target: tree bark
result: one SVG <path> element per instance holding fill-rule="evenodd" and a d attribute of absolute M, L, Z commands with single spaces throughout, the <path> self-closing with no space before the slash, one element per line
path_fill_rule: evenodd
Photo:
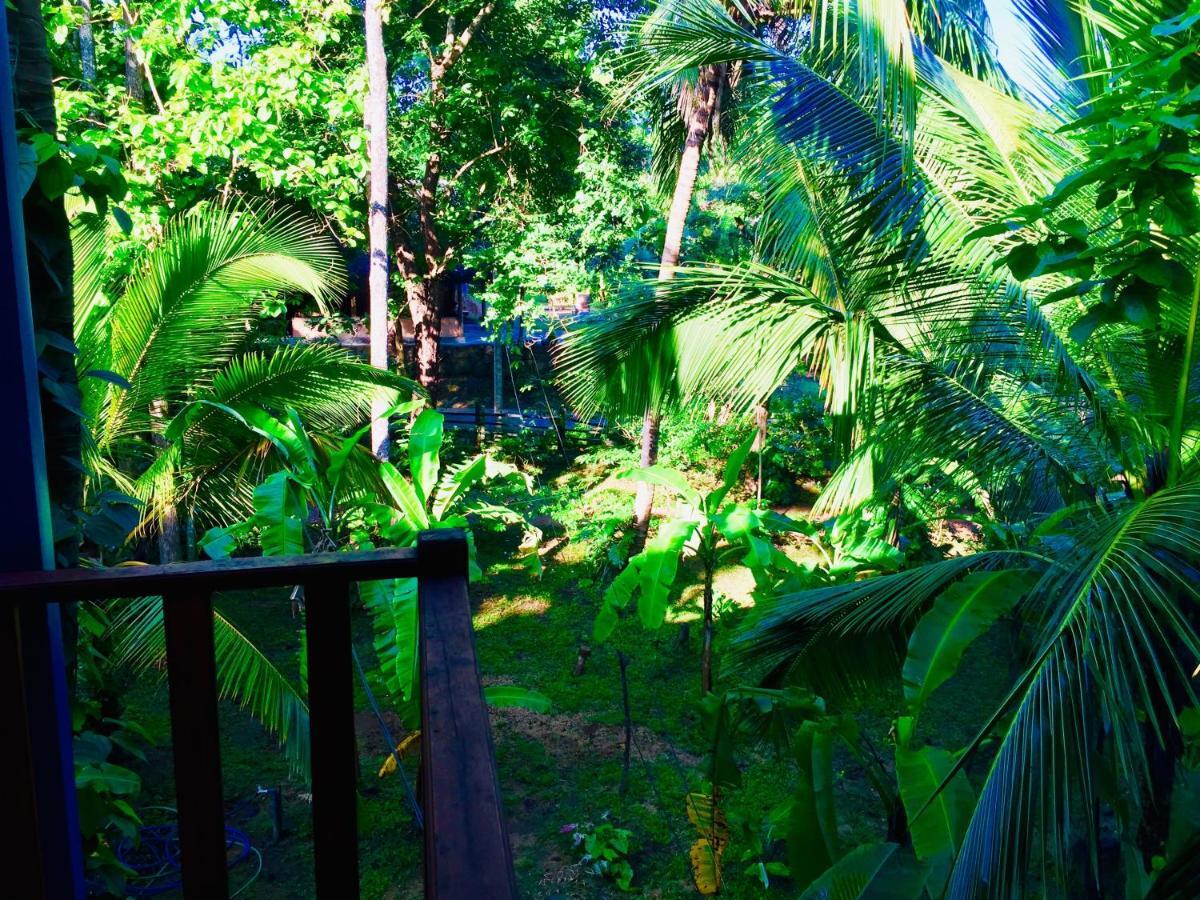
<path fill-rule="evenodd" d="M 414 325 L 414 351 L 418 383 L 430 393 L 431 399 L 435 398 L 440 372 L 440 341 L 441 317 L 434 284 L 430 279 L 422 278 L 409 284 L 407 288 L 407 301 Z"/>
<path fill-rule="evenodd" d="M 449 135 L 449 129 L 440 118 L 440 107 L 445 98 L 445 78 L 494 9 L 494 2 L 487 2 L 477 13 L 466 27 L 456 35 L 454 17 L 448 17 L 443 48 L 437 55 L 430 50 L 429 125 L 430 147 L 417 197 L 417 215 L 423 248 L 419 256 L 406 239 L 397 240 L 397 265 L 405 279 L 407 300 L 414 327 L 417 381 L 434 397 L 439 377 L 441 316 L 436 287 L 440 278 L 448 269 L 454 251 L 443 246 L 437 227 L 437 197 L 443 165 L 442 147 Z"/>
<path fill-rule="evenodd" d="M 64 405 L 44 385 L 54 382 L 58 392 L 68 396 L 78 390 L 74 355 L 67 349 L 74 341 L 73 264 L 69 225 L 62 196 L 50 201 L 36 185 L 27 192 L 23 201 L 29 274 L 35 330 L 57 335 L 60 340 L 46 344 L 40 355 L 42 385 L 41 400 L 51 502 L 67 521 L 75 521 L 82 501 L 82 479 L 80 471 L 81 427 L 79 415 Z M 51 135 L 57 135 L 57 126 L 53 99 L 52 70 L 39 0 L 18 0 L 12 21 L 16 24 L 13 49 L 21 63 L 13 67 L 15 103 L 18 126 L 32 124 Z M 55 550 L 61 565 L 74 565 L 79 551 L 74 534 L 58 542 Z"/>
<path fill-rule="evenodd" d="M 765 452 L 768 438 L 769 412 L 768 402 L 764 402 L 755 408 L 756 434 L 754 449 L 758 456 L 758 464 L 756 494 L 757 505 L 761 508 L 763 495 L 763 456 Z"/>
<path fill-rule="evenodd" d="M 726 67 L 722 65 L 701 67 L 687 124 L 687 132 L 668 218 L 658 277 L 659 282 L 672 279 L 678 265 L 687 216 L 691 206 L 702 150 L 709 136 L 726 76 Z M 644 543 L 652 513 L 654 492 L 652 484 L 639 482 L 635 504 L 635 548 Z M 641 457 L 643 466 L 652 465 L 656 459 L 659 430 L 659 410 L 651 404 L 645 412 L 642 435 Z"/>
<path fill-rule="evenodd" d="M 716 561 L 709 557 L 705 559 L 705 578 L 703 590 L 703 607 L 701 677 L 701 686 L 702 696 L 706 695 L 712 691 L 712 678 L 713 619 L 714 592 L 713 583 L 713 567 Z"/>
<path fill-rule="evenodd" d="M 82 20 L 79 27 L 78 35 L 81 63 L 81 82 L 84 89 L 90 91 L 95 89 L 96 77 L 95 44 L 92 21 L 92 0 L 78 0 L 82 13 Z"/>
<path fill-rule="evenodd" d="M 145 93 L 142 69 L 132 35 L 132 28 L 134 24 L 134 19 L 128 5 L 123 5 L 123 19 L 125 28 L 124 37 L 124 48 L 125 80 L 126 92 L 129 97 L 139 103 L 144 103 Z"/>
<path fill-rule="evenodd" d="M 368 94 L 364 110 L 367 135 L 369 168 L 368 213 L 369 253 L 369 276 L 370 364 L 377 368 L 388 370 L 388 281 L 389 275 L 387 211 L 388 205 L 388 138 L 387 133 L 388 81 L 381 12 L 378 0 L 366 0 L 364 13 Z M 388 427 L 386 401 L 377 398 L 372 405 L 371 449 L 381 460 L 388 457 Z"/>

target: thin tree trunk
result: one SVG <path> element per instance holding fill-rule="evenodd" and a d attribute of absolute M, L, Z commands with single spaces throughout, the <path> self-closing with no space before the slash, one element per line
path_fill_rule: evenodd
<path fill-rule="evenodd" d="M 756 430 L 757 431 L 754 449 L 758 456 L 758 466 L 756 492 L 757 506 L 761 507 L 763 495 L 763 457 L 767 445 L 769 416 L 768 400 L 755 408 Z"/>
<path fill-rule="evenodd" d="M 368 74 L 368 94 L 364 112 L 368 140 L 369 178 L 368 191 L 370 363 L 377 368 L 388 370 L 388 240 L 387 219 L 388 197 L 388 145 L 387 126 L 388 80 L 379 0 L 366 0 L 364 12 L 366 39 L 366 59 Z M 384 399 L 376 399 L 372 405 L 371 449 L 378 457 L 386 459 L 388 455 L 388 422 L 385 416 L 387 409 Z"/>
<path fill-rule="evenodd" d="M 623 652 L 617 652 L 621 679 L 623 710 L 624 736 L 624 745 L 622 771 L 619 787 L 619 796 L 624 796 L 628 791 L 633 736 L 631 710 L 629 697 L 627 672 L 628 658 Z"/>
<path fill-rule="evenodd" d="M 709 136 L 725 76 L 725 65 L 702 67 L 700 73 L 687 126 L 687 134 L 681 156 L 677 179 L 668 218 L 658 277 L 661 282 L 672 278 L 678 265 L 686 221 L 691 205 L 703 147 Z M 636 547 L 644 543 L 653 507 L 653 488 L 649 483 L 639 482 L 637 490 L 634 521 Z M 644 465 L 652 465 L 656 459 L 659 430 L 659 410 L 652 405 L 645 412 L 642 434 L 641 458 Z"/>
<path fill-rule="evenodd" d="M 427 390 L 434 402 L 440 367 L 440 342 L 441 320 L 438 290 L 436 281 L 446 263 L 446 254 L 441 244 L 436 225 L 436 196 L 440 179 L 442 156 L 435 148 L 428 156 L 418 199 L 418 214 L 425 259 L 425 275 L 409 285 L 407 294 L 410 313 L 414 326 L 414 345 L 418 383 Z M 445 137 L 435 124 L 430 129 L 439 141 Z M 435 99 L 441 102 L 440 75 Z"/>
<path fill-rule="evenodd" d="M 706 556 L 705 563 L 705 578 L 703 592 L 703 623 L 702 642 L 701 683 L 702 695 L 708 695 L 712 690 L 713 607 L 714 601 L 713 578 L 713 567 L 714 561 Z"/>
<path fill-rule="evenodd" d="M 123 6 L 123 18 L 125 27 L 124 42 L 125 83 L 127 96 L 140 103 L 144 103 L 145 93 L 142 69 L 132 36 L 133 16 L 128 6 Z"/>
<path fill-rule="evenodd" d="M 445 99 L 444 79 L 478 32 L 484 21 L 495 9 L 493 0 L 484 5 L 463 30 L 456 34 L 454 16 L 448 17 L 442 53 L 430 53 L 429 124 L 429 150 L 417 200 L 417 211 L 423 248 L 420 258 L 407 240 L 397 241 L 397 262 L 405 279 L 408 304 L 414 327 L 417 380 L 433 397 L 439 376 L 441 320 L 437 289 L 439 280 L 446 270 L 453 255 L 453 250 L 443 247 L 437 228 L 437 195 L 443 163 L 442 148 L 451 131 L 440 116 L 439 108 Z"/>
<path fill-rule="evenodd" d="M 92 0 L 79 0 L 82 16 L 78 32 L 81 63 L 81 80 L 84 90 L 94 90 L 96 81 L 95 44 L 92 21 Z"/>
<path fill-rule="evenodd" d="M 180 554 L 180 539 L 178 510 L 174 498 L 174 471 L 171 475 L 172 496 L 164 502 L 163 512 L 159 521 L 158 546 L 159 564 L 167 564 L 178 561 Z M 160 448 L 160 452 L 166 452 L 167 444 L 161 433 L 165 430 L 168 413 L 166 400 L 159 399 L 150 402 L 149 415 L 155 427 L 154 444 Z"/>

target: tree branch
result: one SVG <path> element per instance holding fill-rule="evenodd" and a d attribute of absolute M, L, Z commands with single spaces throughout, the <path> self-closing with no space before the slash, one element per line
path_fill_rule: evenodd
<path fill-rule="evenodd" d="M 506 143 L 501 145 L 497 145 L 487 150 L 461 166 L 455 173 L 451 180 L 457 181 L 460 178 L 472 167 L 477 163 L 488 157 L 504 151 L 508 148 L 508 144 Z"/>

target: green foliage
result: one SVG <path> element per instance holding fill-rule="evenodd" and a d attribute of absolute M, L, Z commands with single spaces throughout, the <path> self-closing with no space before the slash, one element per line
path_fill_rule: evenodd
<path fill-rule="evenodd" d="M 586 863 L 593 874 L 611 879 L 621 891 L 631 891 L 634 873 L 628 859 L 631 849 L 632 832 L 627 829 L 617 827 L 610 822 L 601 822 L 589 831 L 578 831 L 573 836 L 574 841 L 583 851 L 582 861 Z"/>
<path fill-rule="evenodd" d="M 105 729 L 109 735 L 87 730 L 75 734 L 72 745 L 80 826 L 84 839 L 85 861 L 87 876 L 103 884 L 106 891 L 115 895 L 123 894 L 127 875 L 134 874 L 117 857 L 114 849 L 120 840 L 137 841 L 140 819 L 134 807 L 141 789 L 141 779 L 133 770 L 110 761 L 113 751 L 119 746 L 144 761 L 145 757 L 139 747 L 136 732 L 127 730 L 125 722 L 110 722 Z"/>
<path fill-rule="evenodd" d="M 800 896 L 805 900 L 822 900 L 826 898 L 849 898 L 882 897 L 891 900 L 913 900 L 923 895 L 925 874 L 921 867 L 898 845 L 891 843 L 858 846 L 817 878 Z"/>
<path fill-rule="evenodd" d="M 938 687 L 953 675 L 970 643 L 988 630 L 997 619 L 1010 612 L 1033 582 L 1026 572 L 1010 570 L 974 572 L 947 588 L 918 622 L 909 639 L 908 650 L 902 673 L 905 699 L 914 716 Z"/>
<path fill-rule="evenodd" d="M 913 849 L 918 859 L 926 862 L 929 868 L 928 883 L 932 893 L 943 893 L 951 866 L 961 846 L 974 809 L 976 799 L 965 774 L 957 769 L 955 756 L 939 747 L 926 746 L 915 749 L 908 745 L 913 721 L 902 718 L 896 726 L 900 733 L 895 750 L 895 772 L 900 795 L 907 817 Z"/>
<path fill-rule="evenodd" d="M 696 552 L 704 563 L 706 591 L 711 591 L 712 573 L 722 541 L 729 550 L 746 552 L 742 562 L 756 572 L 765 572 L 775 566 L 787 566 L 787 560 L 771 543 L 769 536 L 772 532 L 793 528 L 804 531 L 803 526 L 777 514 L 762 514 L 747 506 L 724 502 L 727 495 L 736 486 L 753 441 L 753 437 L 743 440 L 727 460 L 721 485 L 703 496 L 692 487 L 683 473 L 661 466 L 639 469 L 625 475 L 669 490 L 681 497 L 688 507 L 687 517 L 665 521 L 641 552 L 630 558 L 627 565 L 608 586 L 595 622 L 594 637 L 602 642 L 611 635 L 628 604 L 636 598 L 639 619 L 647 630 L 657 630 L 664 622 L 685 547 L 695 539 L 697 545 Z"/>
<path fill-rule="evenodd" d="M 485 700 L 490 706 L 497 708 L 520 708 L 543 714 L 549 713 L 553 707 L 549 698 L 536 691 L 512 685 L 491 685 L 484 688 L 483 692 Z"/>

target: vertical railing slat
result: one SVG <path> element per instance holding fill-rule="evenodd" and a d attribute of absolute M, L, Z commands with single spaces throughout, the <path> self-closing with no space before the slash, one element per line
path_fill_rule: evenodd
<path fill-rule="evenodd" d="M 349 585 L 343 578 L 305 582 L 305 608 L 307 643 L 313 802 L 313 822 L 316 894 L 321 898 L 354 898 L 358 896 L 357 811 L 357 753 L 354 724 Z"/>
<path fill-rule="evenodd" d="M 467 586 L 467 545 L 462 531 L 423 532 L 418 542 L 421 574 L 418 583 L 422 704 L 422 785 L 425 816 L 425 896 L 434 900 L 504 900 L 517 897 L 509 839 L 497 777 L 488 715 L 480 684 Z"/>
<path fill-rule="evenodd" d="M 166 642 L 172 737 L 184 896 L 190 899 L 228 896 L 227 859 L 220 754 L 212 602 L 208 592 L 182 587 L 164 596 L 163 614 Z"/>

